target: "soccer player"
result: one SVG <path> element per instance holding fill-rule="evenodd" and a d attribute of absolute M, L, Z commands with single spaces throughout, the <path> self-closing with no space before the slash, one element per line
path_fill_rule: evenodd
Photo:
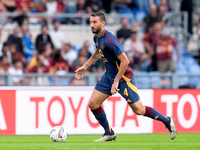
<path fill-rule="evenodd" d="M 94 141 L 96 142 L 111 141 L 116 139 L 116 135 L 110 126 L 106 117 L 106 115 L 101 105 L 108 97 L 119 92 L 122 97 L 124 97 L 134 113 L 138 115 L 146 116 L 157 120 L 162 121 L 169 131 L 172 141 L 176 136 L 176 130 L 173 116 L 167 117 L 163 115 L 154 109 L 150 107 L 143 105 L 138 94 L 137 88 L 135 85 L 132 68 L 128 67 L 129 61 L 123 49 L 115 35 L 104 29 L 105 21 L 105 15 L 101 12 L 91 13 L 90 20 L 90 25 L 91 29 L 94 34 L 94 41 L 96 45 L 96 49 L 90 58 L 86 61 L 84 65 L 79 68 L 75 71 L 76 73 L 75 78 L 79 79 L 83 78 L 83 75 L 90 66 L 101 57 L 102 57 L 106 67 L 106 71 L 100 80 L 99 80 L 94 89 L 88 104 L 90 109 L 102 127 L 104 128 L 105 132 L 101 138 Z"/>

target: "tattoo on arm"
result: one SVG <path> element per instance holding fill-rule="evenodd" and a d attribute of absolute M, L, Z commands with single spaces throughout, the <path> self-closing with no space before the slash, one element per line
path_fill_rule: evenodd
<path fill-rule="evenodd" d="M 88 69 L 89 65 L 85 63 L 85 64 Z"/>
<path fill-rule="evenodd" d="M 92 55 L 92 58 L 97 59 L 95 60 L 99 59 L 99 56 L 98 55 Z"/>

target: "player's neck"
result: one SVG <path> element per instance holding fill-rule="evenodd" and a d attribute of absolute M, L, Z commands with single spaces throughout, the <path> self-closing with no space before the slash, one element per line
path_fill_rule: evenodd
<path fill-rule="evenodd" d="M 105 29 L 103 27 L 101 30 L 97 35 L 98 38 L 104 35 L 105 33 Z"/>

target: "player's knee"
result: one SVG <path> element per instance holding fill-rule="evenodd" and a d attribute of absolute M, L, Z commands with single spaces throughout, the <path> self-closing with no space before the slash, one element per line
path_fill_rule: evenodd
<path fill-rule="evenodd" d="M 139 107 L 139 108 L 134 110 L 134 113 L 137 115 L 144 115 L 145 113 L 145 108 L 141 107 Z"/>
<path fill-rule="evenodd" d="M 133 112 L 137 115 L 143 115 L 144 114 L 142 110 L 136 110 Z"/>
<path fill-rule="evenodd" d="M 97 109 L 99 107 L 97 103 L 90 101 L 89 101 L 88 105 L 91 110 Z"/>

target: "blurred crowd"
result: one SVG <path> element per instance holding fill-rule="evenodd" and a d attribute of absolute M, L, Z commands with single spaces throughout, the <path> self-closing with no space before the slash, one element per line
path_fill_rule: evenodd
<path fill-rule="evenodd" d="M 32 17 L 30 18 L 26 17 L 27 13 L 40 13 L 44 12 L 50 15 L 58 13 L 76 13 L 80 15 L 84 13 L 90 13 L 99 11 L 103 11 L 106 13 L 122 13 L 127 10 L 138 10 L 142 10 L 146 12 L 146 14 L 149 10 L 149 6 L 152 2 L 159 6 L 159 11 L 162 15 L 168 11 L 168 6 L 166 6 L 162 4 L 162 0 L 0 0 L 0 12 L 15 12 L 20 15 L 19 16 L 12 18 L 2 17 L 0 23 L 6 24 L 8 22 L 12 21 L 16 21 L 19 25 L 20 26 L 23 24 L 28 24 L 28 20 L 29 21 L 33 22 L 33 19 L 36 23 L 40 23 L 44 24 L 48 21 L 46 17 Z M 55 19 L 58 20 L 63 24 L 71 23 L 74 24 L 78 24 L 82 23 L 82 22 L 81 18 L 68 18 L 56 17 L 58 18 L 54 18 L 51 20 Z M 168 4 L 171 0 L 167 0 Z"/>
<path fill-rule="evenodd" d="M 149 8 L 149 12 L 142 20 L 131 26 L 128 26 L 128 18 L 123 18 L 121 22 L 122 26 L 120 30 L 117 31 L 117 36 L 122 44 L 127 55 L 130 61 L 130 65 L 133 69 L 137 70 L 146 71 L 153 71 L 166 72 L 168 71 L 175 72 L 175 63 L 173 57 L 173 52 L 175 48 L 178 59 L 177 57 L 177 63 L 180 59 L 180 54 L 178 46 L 176 41 L 170 34 L 170 29 L 165 27 L 166 21 L 162 21 L 162 16 L 167 12 L 171 10 L 166 0 L 162 0 L 160 6 L 156 6 L 155 4 L 151 4 Z M 141 24 L 145 24 L 144 32 L 144 36 L 142 40 L 138 40 L 137 36 L 138 36 L 137 30 L 133 30 L 137 27 L 143 25 Z M 165 9 L 164 11 L 163 6 Z"/>
<path fill-rule="evenodd" d="M 17 22 L 18 26 L 14 28 L 13 33 L 9 35 L 6 41 L 0 44 L 0 73 L 8 73 L 14 75 L 19 75 L 12 79 L 15 85 L 25 84 L 50 85 L 52 81 L 54 84 L 65 85 L 84 85 L 86 84 L 84 80 L 80 80 L 78 81 L 74 78 L 67 80 L 60 78 L 60 79 L 43 77 L 37 78 L 23 78 L 19 76 L 28 73 L 50 73 L 60 75 L 64 75 L 70 72 L 74 72 L 79 67 L 84 64 L 87 59 L 92 55 L 89 48 L 92 43 L 86 41 L 82 44 L 81 48 L 75 51 L 70 43 L 65 41 L 64 34 L 60 29 L 60 24 L 64 24 L 69 22 L 69 19 L 59 18 L 52 18 L 53 29 L 49 31 L 46 21 L 47 18 L 43 17 L 38 18 L 37 22 L 41 22 L 41 31 L 33 41 L 32 34 L 29 30 L 29 20 L 32 19 L 27 16 L 28 12 L 34 13 L 41 12 L 46 12 L 50 14 L 59 13 L 78 13 L 78 14 L 95 12 L 101 10 L 107 13 L 111 13 L 113 11 L 120 13 L 121 10 L 128 9 L 146 10 L 146 16 L 141 20 L 135 24 L 130 24 L 127 17 L 121 18 L 121 28 L 115 33 L 121 43 L 130 61 L 130 65 L 133 70 L 144 71 L 155 71 L 166 72 L 168 71 L 175 72 L 175 62 L 173 58 L 173 50 L 176 49 L 177 58 L 177 62 L 180 60 L 180 55 L 176 40 L 170 35 L 170 30 L 164 26 L 166 22 L 161 19 L 167 12 L 171 11 L 169 0 L 86 0 L 0 0 L 0 12 L 16 12 L 18 15 L 14 17 L 3 17 L 0 19 L 1 29 L 9 22 Z M 91 66 L 88 72 L 103 72 L 105 68 L 102 61 L 99 60 Z M 137 27 L 142 25 L 144 25 L 144 37 L 141 39 L 138 38 L 138 34 Z M 69 23 L 74 23 L 77 24 L 81 22 L 81 18 L 76 18 Z"/>

